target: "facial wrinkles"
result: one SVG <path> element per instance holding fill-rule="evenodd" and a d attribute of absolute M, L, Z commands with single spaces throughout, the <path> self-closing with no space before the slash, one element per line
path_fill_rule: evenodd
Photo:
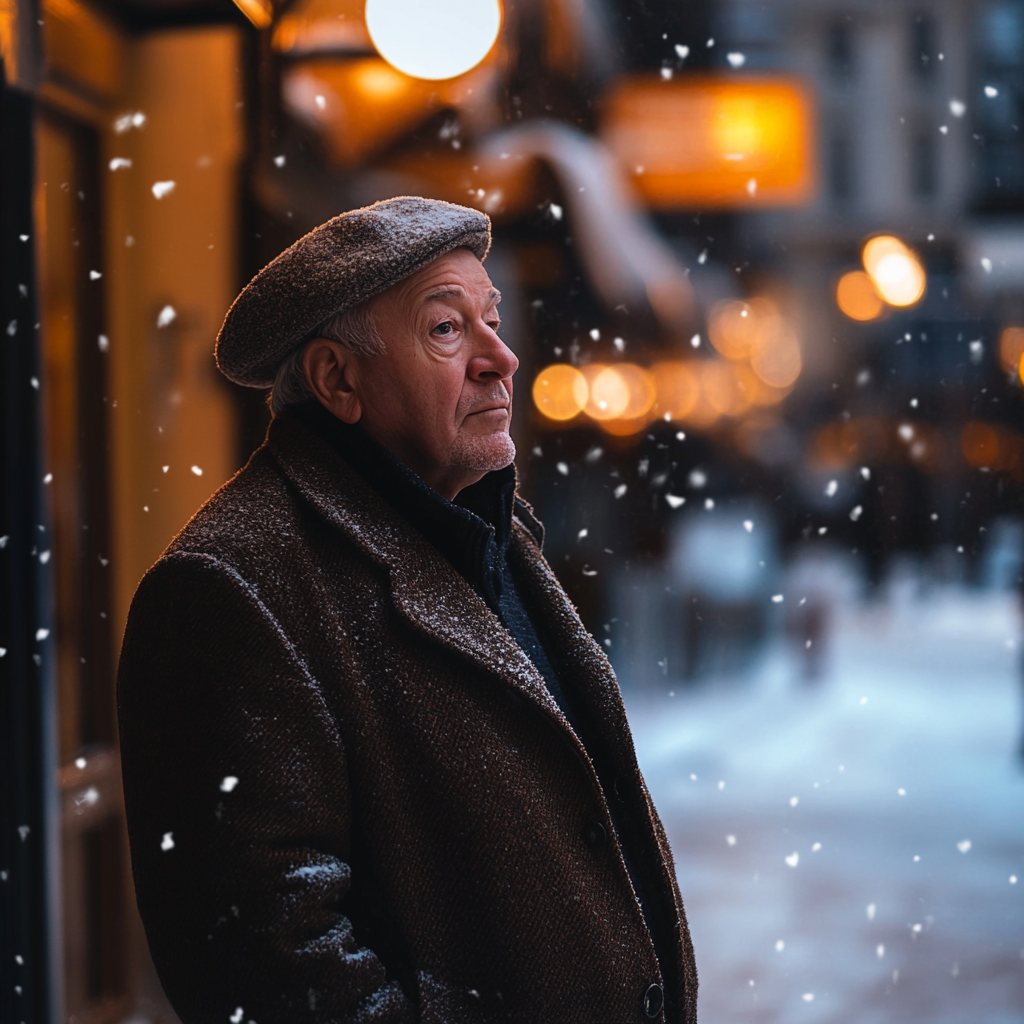
<path fill-rule="evenodd" d="M 512 376 L 499 380 L 491 371 L 509 372 L 508 357 L 496 335 L 498 296 L 479 263 L 461 265 L 449 263 L 400 285 L 382 304 L 378 314 L 388 351 L 376 365 L 364 410 L 369 413 L 381 440 L 412 465 L 429 474 L 446 466 L 486 471 L 507 465 L 515 457 L 508 431 L 511 422 Z M 435 331 L 445 320 L 452 323 L 451 337 Z M 505 415 L 484 412 L 499 407 Z"/>
<path fill-rule="evenodd" d="M 468 393 L 464 391 L 458 406 L 456 417 L 459 422 L 476 412 L 489 407 L 492 408 L 499 403 L 509 407 L 511 403 L 511 396 L 502 379 L 488 382 L 487 390 L 481 393 Z"/>

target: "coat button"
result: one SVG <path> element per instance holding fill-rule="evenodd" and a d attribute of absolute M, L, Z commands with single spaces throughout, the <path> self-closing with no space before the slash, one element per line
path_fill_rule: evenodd
<path fill-rule="evenodd" d="M 664 994 L 661 984 L 653 983 L 647 987 L 644 993 L 643 1000 L 643 1010 L 646 1017 L 650 1019 L 657 1018 L 661 1012 L 664 1004 Z"/>
<path fill-rule="evenodd" d="M 607 838 L 607 832 L 603 825 L 599 822 L 589 822 L 584 828 L 583 835 L 585 843 L 592 848 L 597 848 L 604 845 Z"/>

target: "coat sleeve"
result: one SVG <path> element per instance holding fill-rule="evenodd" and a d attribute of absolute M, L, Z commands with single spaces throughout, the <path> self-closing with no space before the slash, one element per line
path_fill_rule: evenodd
<path fill-rule="evenodd" d="M 350 803 L 345 754 L 338 728 L 319 687 L 255 591 L 233 569 L 206 555 L 175 554 L 164 559 L 143 579 L 131 609 L 119 668 L 118 703 L 126 808 L 138 905 L 161 982 L 184 1024 L 328 1024 L 406 1021 L 414 1017 L 410 1004 L 377 955 L 357 942 L 358 926 L 348 916 L 350 889 L 360 884 L 350 871 Z"/>

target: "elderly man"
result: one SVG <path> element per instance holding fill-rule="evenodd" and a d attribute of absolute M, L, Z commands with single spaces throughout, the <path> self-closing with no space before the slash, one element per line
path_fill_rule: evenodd
<path fill-rule="evenodd" d="M 340 1024 L 344 1022 L 695 1022 L 697 977 L 668 845 L 639 771 L 613 670 L 585 629 L 541 554 L 543 530 L 517 491 L 509 428 L 516 357 L 499 336 L 498 299 L 482 263 L 491 241 L 487 217 L 460 206 L 406 196 L 336 217 L 299 241 L 255 276 L 230 309 L 218 340 L 218 365 L 235 382 L 272 389 L 273 420 L 264 447 L 193 518 L 139 585 L 129 618 L 119 670 L 119 707 L 126 804 L 138 902 L 159 976 L 184 1024 Z"/>

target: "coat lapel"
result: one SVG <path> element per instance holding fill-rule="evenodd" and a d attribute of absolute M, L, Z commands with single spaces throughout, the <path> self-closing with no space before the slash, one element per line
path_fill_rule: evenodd
<path fill-rule="evenodd" d="M 534 665 L 482 599 L 448 561 L 315 433 L 292 419 L 274 419 L 269 430 L 267 445 L 284 474 L 316 512 L 389 573 L 396 610 L 419 632 L 497 676 L 568 725 Z"/>
<path fill-rule="evenodd" d="M 602 732 L 601 739 L 607 750 L 635 758 L 625 710 L 615 673 L 605 654 L 584 626 L 570 600 L 540 551 L 533 531 L 519 525 L 514 531 L 509 548 L 509 558 L 524 600 L 536 611 L 539 622 L 543 624 L 545 642 L 550 645 L 549 654 L 566 688 L 576 693 L 589 707 L 593 723 Z M 620 763 L 621 770 L 626 770 L 628 758 Z"/>

